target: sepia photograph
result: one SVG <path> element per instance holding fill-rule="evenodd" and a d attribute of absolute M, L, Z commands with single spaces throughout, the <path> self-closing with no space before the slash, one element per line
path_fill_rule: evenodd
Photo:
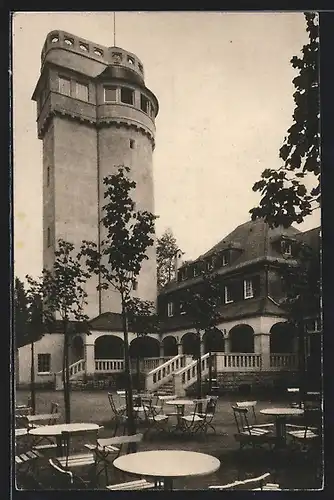
<path fill-rule="evenodd" d="M 17 490 L 86 490 L 111 491 L 244 490 L 253 491 L 320 490 L 324 489 L 321 265 L 322 261 L 319 52 L 319 13 L 296 11 L 184 11 L 26 12 L 11 12 L 11 75 L 13 211 L 13 330 L 11 338 L 13 384 L 11 473 Z"/>

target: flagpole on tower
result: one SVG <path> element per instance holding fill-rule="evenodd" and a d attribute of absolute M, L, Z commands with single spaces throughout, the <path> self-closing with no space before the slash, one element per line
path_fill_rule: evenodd
<path fill-rule="evenodd" d="M 114 46 L 116 46 L 116 22 L 115 18 L 116 14 L 114 10 L 113 15 L 113 26 L 114 42 Z"/>

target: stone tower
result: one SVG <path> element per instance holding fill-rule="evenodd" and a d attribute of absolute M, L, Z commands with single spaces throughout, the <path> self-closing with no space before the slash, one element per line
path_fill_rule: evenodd
<path fill-rule="evenodd" d="M 155 134 L 155 118 L 158 112 L 158 101 L 154 94 L 145 86 L 143 65 L 136 55 L 117 47 L 106 47 L 62 31 L 56 30 L 48 34 L 41 53 L 41 72 L 32 99 L 37 102 L 37 121 L 38 137 L 43 140 L 43 259 L 44 267 L 50 268 L 53 263 L 56 242 L 60 238 L 70 241 L 78 248 L 83 240 L 90 240 L 98 243 L 102 237 L 99 223 L 104 203 L 103 178 L 114 171 L 119 164 L 130 166 L 132 178 L 138 183 L 133 196 L 137 210 L 147 210 L 154 213 L 152 158 Z M 96 287 L 98 280 L 94 276 L 87 285 L 88 299 L 87 314 L 91 318 L 108 311 L 120 312 L 120 301 L 117 293 L 110 290 L 97 292 Z M 156 261 L 155 248 L 151 246 L 148 250 L 149 259 L 143 263 L 134 294 L 146 300 L 156 301 Z"/>

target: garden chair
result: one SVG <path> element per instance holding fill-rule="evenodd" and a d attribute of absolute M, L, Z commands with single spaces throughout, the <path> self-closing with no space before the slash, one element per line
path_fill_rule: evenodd
<path fill-rule="evenodd" d="M 96 465 L 95 454 L 92 450 L 90 445 L 94 443 L 96 445 L 98 436 L 98 432 L 104 427 L 100 427 L 95 430 L 81 430 L 63 431 L 61 434 L 62 457 L 56 457 L 56 463 L 66 470 L 72 471 L 71 469 L 80 467 L 88 467 L 89 475 L 89 484 L 94 485 L 96 481 Z M 74 437 L 82 437 L 89 438 L 94 442 L 83 445 L 88 451 L 77 453 L 71 453 L 71 442 Z"/>
<path fill-rule="evenodd" d="M 206 402 L 206 407 L 204 412 L 202 413 L 197 413 L 198 416 L 202 418 L 202 419 L 203 420 L 198 422 L 198 427 L 196 432 L 203 431 L 205 435 L 206 434 L 209 427 L 216 433 L 215 427 L 212 424 L 215 414 L 218 401 L 218 396 L 210 396 L 208 400 Z"/>
<path fill-rule="evenodd" d="M 142 442 L 143 436 L 142 432 L 137 434 L 131 435 L 115 436 L 107 438 L 98 438 L 95 445 L 90 447 L 90 450 L 95 453 L 96 465 L 96 475 L 99 476 L 103 471 L 106 479 L 106 485 L 109 481 L 108 474 L 108 466 L 112 465 L 112 462 L 121 455 L 129 453 L 129 444 Z"/>
<path fill-rule="evenodd" d="M 169 432 L 168 427 L 168 422 L 169 416 L 162 413 L 161 412 L 157 414 L 152 402 L 148 405 L 143 406 L 144 409 L 145 421 L 147 428 L 144 433 L 145 437 L 150 431 L 155 430 L 161 433 Z"/>
<path fill-rule="evenodd" d="M 195 434 L 200 428 L 204 421 L 203 412 L 203 405 L 207 404 L 208 400 L 206 399 L 194 399 L 194 407 L 191 413 L 187 415 L 183 415 L 181 418 L 183 425 L 183 432 L 188 433 Z"/>
<path fill-rule="evenodd" d="M 71 471 L 64 468 L 56 458 L 49 458 L 49 464 L 52 468 L 54 479 L 55 479 L 54 483 L 55 489 L 64 490 L 77 490 L 88 489 L 90 483 L 85 481 L 82 478 Z"/>
<path fill-rule="evenodd" d="M 123 432 L 125 432 L 127 421 L 127 417 L 125 414 L 126 410 L 126 406 L 125 404 L 117 407 L 112 393 L 108 392 L 108 398 L 112 413 L 112 423 L 113 421 L 115 425 L 114 432 L 114 436 L 116 435 L 119 425 L 123 425 L 124 427 Z"/>
<path fill-rule="evenodd" d="M 233 411 L 237 429 L 237 433 L 234 435 L 235 439 L 239 442 L 240 449 L 248 445 L 252 446 L 254 448 L 258 446 L 265 444 L 271 445 L 273 441 L 273 437 L 269 428 L 258 427 L 249 425 L 248 417 L 247 416 L 248 412 L 248 408 L 232 406 Z"/>
<path fill-rule="evenodd" d="M 39 427 L 43 425 L 51 425 L 56 424 L 61 416 L 58 403 L 51 402 L 50 413 L 46 414 L 39 414 L 27 416 L 28 426 L 30 428 L 34 428 Z M 32 448 L 42 452 L 46 452 L 57 448 L 55 441 L 51 438 L 45 436 L 43 437 L 35 437 L 32 442 Z"/>
<path fill-rule="evenodd" d="M 236 406 L 240 408 L 247 408 L 252 411 L 253 423 L 249 426 L 251 427 L 264 428 L 268 427 L 269 429 L 270 427 L 274 428 L 275 424 L 274 422 L 271 422 L 259 424 L 257 421 L 257 417 L 255 409 L 257 404 L 257 401 L 240 401 L 233 404 Z"/>
<path fill-rule="evenodd" d="M 209 490 L 241 490 L 262 491 L 266 490 L 281 491 L 279 485 L 275 483 L 269 483 L 268 481 L 271 475 L 270 473 L 265 473 L 260 476 L 253 478 L 242 480 L 235 481 L 235 482 L 224 485 L 213 486 L 209 486 Z"/>
<path fill-rule="evenodd" d="M 29 450 L 15 456 L 15 463 L 16 481 L 18 488 L 23 489 L 31 489 L 40 487 L 39 483 L 35 476 L 36 467 L 38 459 L 42 458 L 41 453 L 36 450 Z"/>
<path fill-rule="evenodd" d="M 319 444 L 321 433 L 321 416 L 320 409 L 316 421 L 315 410 L 313 409 L 306 409 L 304 412 L 304 425 L 295 425 L 290 423 L 286 424 L 287 431 L 287 435 L 292 441 L 293 446 L 297 449 L 299 449 L 304 452 L 309 452 Z"/>

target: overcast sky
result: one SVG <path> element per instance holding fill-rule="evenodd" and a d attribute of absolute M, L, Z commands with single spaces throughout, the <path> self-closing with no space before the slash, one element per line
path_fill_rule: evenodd
<path fill-rule="evenodd" d="M 307 38 L 303 13 L 147 12 L 116 12 L 116 45 L 137 54 L 144 64 L 146 84 L 158 97 L 160 109 L 156 122 L 156 148 L 153 156 L 155 189 L 155 212 L 159 217 L 156 228 L 158 237 L 168 227 L 172 228 L 186 259 L 193 259 L 208 249 L 239 225 L 249 220 L 249 209 L 258 203 L 260 195 L 252 192 L 252 186 L 259 178 L 264 168 L 280 167 L 278 153 L 287 129 L 291 125 L 294 106 L 292 80 L 295 74 L 290 63 L 291 56 L 299 54 Z M 36 138 L 36 103 L 30 100 L 40 72 L 40 53 L 48 32 L 57 28 L 106 46 L 113 46 L 113 16 L 112 12 L 16 13 L 13 19 L 13 111 L 14 151 L 14 242 L 15 274 L 22 278 L 26 274 L 39 275 L 42 268 L 42 142 Z M 305 230 L 319 225 L 320 214 L 316 212 L 297 228 Z"/>

